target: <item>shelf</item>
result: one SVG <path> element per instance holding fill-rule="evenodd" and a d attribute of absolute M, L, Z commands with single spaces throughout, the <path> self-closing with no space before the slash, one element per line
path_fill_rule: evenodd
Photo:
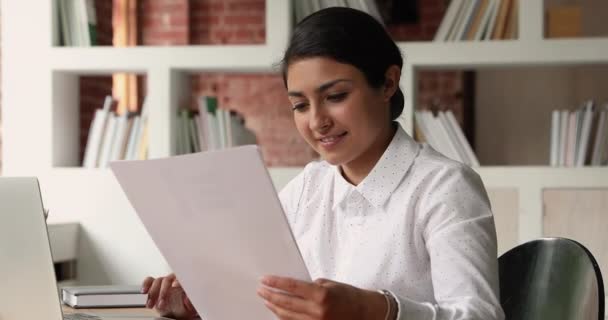
<path fill-rule="evenodd" d="M 117 71 L 136 72 L 145 72 L 152 69 L 161 68 L 176 70 L 203 71 L 237 71 L 241 72 L 254 71 L 272 71 L 273 65 L 281 60 L 282 51 L 265 45 L 233 45 L 219 46 L 211 45 L 209 46 L 138 47 L 121 48 L 103 47 L 78 48 L 74 47 L 58 47 L 50 49 L 49 64 L 51 70 L 84 73 L 109 73 Z"/>
<path fill-rule="evenodd" d="M 568 187 L 579 188 L 604 188 L 608 187 L 608 167 L 570 167 L 516 166 L 497 166 L 483 167 L 473 168 L 482 178 L 486 187 L 497 188 L 507 188 L 512 187 L 525 188 L 530 187 L 555 188 L 564 188 Z"/>
<path fill-rule="evenodd" d="M 405 57 L 406 66 L 412 66 L 417 69 L 437 69 L 441 68 L 464 69 L 487 67 L 497 67 L 536 65 L 571 65 L 608 63 L 608 38 L 596 38 L 592 39 L 570 39 L 529 41 L 519 40 L 509 40 L 473 42 L 469 41 L 459 42 L 412 42 L 398 43 Z"/>

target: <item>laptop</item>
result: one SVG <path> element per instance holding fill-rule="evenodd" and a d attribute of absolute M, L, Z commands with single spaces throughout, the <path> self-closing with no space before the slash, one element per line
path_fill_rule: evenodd
<path fill-rule="evenodd" d="M 121 315 L 112 316 L 88 314 L 70 314 L 63 315 L 54 271 L 46 223 L 42 203 L 38 180 L 32 177 L 0 177 L 0 281 L 1 285 L 0 296 L 0 320 L 29 319 L 47 319 L 51 320 L 74 319 L 133 319 L 133 316 Z M 166 319 L 168 318 L 136 317 L 140 319 Z"/>

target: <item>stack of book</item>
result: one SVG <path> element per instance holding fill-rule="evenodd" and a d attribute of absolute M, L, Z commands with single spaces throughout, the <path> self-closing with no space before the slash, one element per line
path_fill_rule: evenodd
<path fill-rule="evenodd" d="M 210 96 L 201 96 L 198 100 L 198 112 L 191 111 L 187 109 L 180 109 L 178 117 L 178 131 L 176 137 L 176 154 L 183 154 L 211 150 L 216 150 L 244 144 L 255 144 L 256 140 L 255 135 L 245 127 L 244 119 L 236 113 L 228 110 L 218 108 L 217 98 Z"/>
<path fill-rule="evenodd" d="M 479 162 L 452 112 L 448 111 L 440 111 L 436 117 L 429 111 L 415 111 L 415 128 L 418 141 L 427 143 L 433 148 L 444 155 L 452 159 L 470 166 L 480 166 Z"/>
<path fill-rule="evenodd" d="M 516 39 L 518 30 L 518 0 L 452 0 L 449 5 L 435 36 L 433 41 L 460 41 L 467 40 L 478 41 L 483 40 Z"/>
<path fill-rule="evenodd" d="M 110 96 L 106 96 L 103 107 L 95 111 L 94 117 L 89 130 L 83 163 L 83 167 L 88 168 L 103 168 L 107 167 L 110 161 L 121 160 L 141 160 L 147 158 L 148 142 L 148 114 L 146 101 L 144 100 L 143 106 L 141 114 L 133 113 L 126 113 L 119 115 L 112 111 L 112 107 L 116 101 Z"/>
<path fill-rule="evenodd" d="M 110 307 L 114 308 L 119 307 L 145 307 L 149 295 L 141 293 L 141 285 L 105 285 L 103 286 L 66 286 L 62 288 L 61 293 L 62 302 L 67 305 L 73 308 L 106 308 Z"/>
<path fill-rule="evenodd" d="M 60 27 L 56 31 L 58 32 L 57 36 L 64 46 L 91 46 L 96 45 L 97 39 L 97 26 L 94 0 L 57 0 L 57 5 Z"/>
<path fill-rule="evenodd" d="M 559 110 L 554 110 L 552 113 L 551 125 L 550 156 L 550 166 L 578 167 L 587 165 L 596 166 L 608 165 L 608 104 L 601 108 L 596 107 L 594 101 L 587 101 L 582 107 L 575 111 Z"/>
<path fill-rule="evenodd" d="M 300 21 L 305 17 L 319 10 L 330 7 L 348 7 L 368 13 L 379 21 L 383 22 L 380 12 L 376 3 L 376 1 L 364 0 L 294 0 L 294 6 L 296 22 Z"/>

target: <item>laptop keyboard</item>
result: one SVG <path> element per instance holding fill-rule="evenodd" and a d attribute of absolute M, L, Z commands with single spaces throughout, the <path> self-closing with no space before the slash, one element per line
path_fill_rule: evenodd
<path fill-rule="evenodd" d="M 99 317 L 94 315 L 81 313 L 74 313 L 70 314 L 64 314 L 63 320 L 99 320 L 103 319 Z"/>

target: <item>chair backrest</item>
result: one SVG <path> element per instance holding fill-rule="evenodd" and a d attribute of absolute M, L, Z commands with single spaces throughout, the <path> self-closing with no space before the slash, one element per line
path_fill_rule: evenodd
<path fill-rule="evenodd" d="M 531 320 L 543 319 L 562 320 L 603 320 L 605 299 L 602 275 L 596 260 L 587 248 L 573 240 L 562 238 L 543 238 L 519 245 L 499 257 L 500 291 L 501 304 L 505 312 L 506 319 Z"/>

